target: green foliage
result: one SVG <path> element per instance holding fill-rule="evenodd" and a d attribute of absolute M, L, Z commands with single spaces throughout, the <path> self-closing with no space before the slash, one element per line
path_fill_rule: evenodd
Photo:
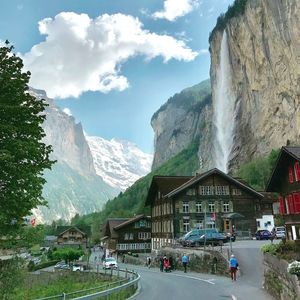
<path fill-rule="evenodd" d="M 50 266 L 53 266 L 61 260 L 52 260 L 50 261 L 42 262 L 42 263 L 35 265 L 33 261 L 31 261 L 29 262 L 27 267 L 29 271 L 35 271 L 41 269 L 46 268 Z"/>
<path fill-rule="evenodd" d="M 0 248 L 11 249 L 30 248 L 35 245 L 38 244 L 42 243 L 45 234 L 43 225 L 39 225 L 35 227 L 28 225 L 29 226 L 24 226 L 19 228 L 15 232 L 10 235 L 6 235 L 5 239 L 0 240 Z M 16 238 L 15 235 L 17 232 L 18 236 Z"/>
<path fill-rule="evenodd" d="M 199 111 L 207 102 L 212 100 L 210 99 L 206 98 L 210 96 L 211 92 L 210 80 L 208 79 L 192 87 L 185 89 L 182 91 L 169 98 L 167 102 L 161 106 L 159 110 L 153 115 L 151 121 L 157 117 L 159 113 L 163 111 L 171 104 L 184 108 L 188 111 L 191 110 L 195 110 Z"/>
<path fill-rule="evenodd" d="M 199 143 L 198 141 L 192 143 L 184 150 L 158 168 L 136 182 L 123 193 L 120 193 L 119 196 L 107 202 L 103 210 L 100 212 L 84 216 L 80 218 L 76 217 L 77 222 L 82 222 L 92 225 L 92 238 L 94 242 L 99 240 L 99 235 L 103 224 L 107 218 L 120 217 L 131 217 L 135 214 L 142 213 L 149 214 L 148 208 L 145 208 L 144 205 L 151 182 L 154 175 L 167 175 L 171 176 L 182 175 L 193 175 L 199 167 L 199 163 L 197 154 Z M 73 218 L 72 222 L 74 222 Z"/>
<path fill-rule="evenodd" d="M 84 251 L 82 250 L 75 249 L 73 248 L 66 247 L 58 249 L 52 253 L 52 257 L 57 260 L 63 260 L 67 263 L 77 260 L 84 254 Z"/>
<path fill-rule="evenodd" d="M 15 294 L 16 289 L 23 283 L 24 275 L 24 274 L 21 268 L 21 259 L 20 259 L 16 257 L 15 258 L 8 260 L 0 260 L 0 289 L 1 293 L 0 298 L 4 300 L 13 299 Z"/>
<path fill-rule="evenodd" d="M 277 158 L 279 154 L 280 150 L 272 150 L 270 154 L 266 157 L 260 157 L 240 167 L 240 168 L 235 175 L 243 179 L 252 186 L 255 190 L 264 190 L 269 179 L 272 171 L 275 165 Z"/>
<path fill-rule="evenodd" d="M 288 273 L 296 275 L 300 277 L 300 261 L 293 261 L 293 262 L 289 264 L 287 269 Z"/>
<path fill-rule="evenodd" d="M 261 247 L 261 251 L 264 253 L 268 253 L 272 255 L 276 255 L 277 254 L 279 245 L 277 244 L 266 244 Z"/>
<path fill-rule="evenodd" d="M 21 59 L 12 53 L 13 47 L 6 41 L 6 45 L 0 48 L 0 156 L 0 234 L 6 234 L 11 231 L 15 231 L 18 224 L 22 223 L 22 218 L 31 214 L 31 209 L 40 205 L 45 205 L 46 203 L 42 195 L 42 191 L 45 180 L 42 175 L 45 169 L 50 169 L 54 162 L 49 159 L 51 148 L 40 141 L 46 134 L 41 126 L 45 118 L 44 112 L 46 105 L 44 101 L 35 98 L 28 93 L 28 84 L 30 76 L 30 72 L 22 73 L 23 64 Z"/>
<path fill-rule="evenodd" d="M 244 14 L 248 0 L 235 0 L 235 2 L 231 5 L 228 8 L 227 12 L 224 14 L 222 14 L 218 17 L 216 25 L 211 33 L 210 32 L 209 41 L 211 42 L 213 35 L 218 31 L 223 31 L 225 28 L 230 19 L 237 17 Z"/>

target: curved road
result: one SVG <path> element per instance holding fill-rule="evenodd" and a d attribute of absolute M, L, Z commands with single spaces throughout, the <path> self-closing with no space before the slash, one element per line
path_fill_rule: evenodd
<path fill-rule="evenodd" d="M 238 241 L 233 244 L 233 251 L 238 259 L 241 269 L 238 273 L 238 278 L 236 282 L 232 282 L 230 278 L 207 274 L 203 274 L 191 272 L 185 273 L 181 271 L 174 271 L 170 273 L 160 272 L 158 268 L 149 268 L 142 266 L 119 264 L 121 267 L 125 267 L 136 270 L 141 276 L 139 293 L 132 299 L 137 300 L 191 300 L 195 299 L 212 300 L 224 299 L 241 300 L 272 300 L 273 298 L 262 289 L 263 270 L 262 259 L 259 248 L 265 243 L 271 243 L 268 241 Z"/>

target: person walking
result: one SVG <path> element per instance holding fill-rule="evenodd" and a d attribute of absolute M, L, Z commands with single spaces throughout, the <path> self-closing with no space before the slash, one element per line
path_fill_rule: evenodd
<path fill-rule="evenodd" d="M 236 281 L 236 275 L 238 267 L 238 261 L 235 256 L 236 255 L 232 254 L 230 260 L 229 259 L 230 272 L 232 281 Z"/>
<path fill-rule="evenodd" d="M 187 255 L 184 253 L 181 259 L 183 267 L 184 267 L 184 273 L 188 272 L 187 271 L 187 265 L 189 260 Z"/>

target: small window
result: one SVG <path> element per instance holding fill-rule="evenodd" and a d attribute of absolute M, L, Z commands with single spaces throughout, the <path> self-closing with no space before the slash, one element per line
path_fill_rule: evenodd
<path fill-rule="evenodd" d="M 209 212 L 215 212 L 215 203 L 209 203 L 208 206 Z"/>
<path fill-rule="evenodd" d="M 186 201 L 184 201 L 183 204 L 183 213 L 188 213 L 189 211 L 189 203 Z"/>
<path fill-rule="evenodd" d="M 200 202 L 196 202 L 196 211 L 197 213 L 201 213 L 202 211 L 202 203 Z"/>
<path fill-rule="evenodd" d="M 229 212 L 229 203 L 228 202 L 224 202 L 223 205 L 223 212 Z"/>
<path fill-rule="evenodd" d="M 289 167 L 289 182 L 292 183 L 294 182 L 293 169 L 292 167 Z"/>
<path fill-rule="evenodd" d="M 189 220 L 183 220 L 183 229 L 184 233 L 189 232 L 190 231 Z"/>
<path fill-rule="evenodd" d="M 239 189 L 232 189 L 232 195 L 242 195 L 242 191 Z"/>
<path fill-rule="evenodd" d="M 191 188 L 187 190 L 186 195 L 188 195 L 192 196 L 196 195 L 196 190 L 193 188 Z"/>

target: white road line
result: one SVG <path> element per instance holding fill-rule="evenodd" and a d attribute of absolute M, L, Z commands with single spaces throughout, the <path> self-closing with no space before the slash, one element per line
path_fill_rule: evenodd
<path fill-rule="evenodd" d="M 232 296 L 232 300 L 237 300 L 237 299 L 233 294 Z"/>
<path fill-rule="evenodd" d="M 196 280 L 208 283 L 213 285 L 216 283 L 212 282 L 212 279 L 208 280 L 203 279 L 196 277 L 186 275 L 174 274 L 170 273 L 169 275 L 180 277 L 193 279 Z"/>

